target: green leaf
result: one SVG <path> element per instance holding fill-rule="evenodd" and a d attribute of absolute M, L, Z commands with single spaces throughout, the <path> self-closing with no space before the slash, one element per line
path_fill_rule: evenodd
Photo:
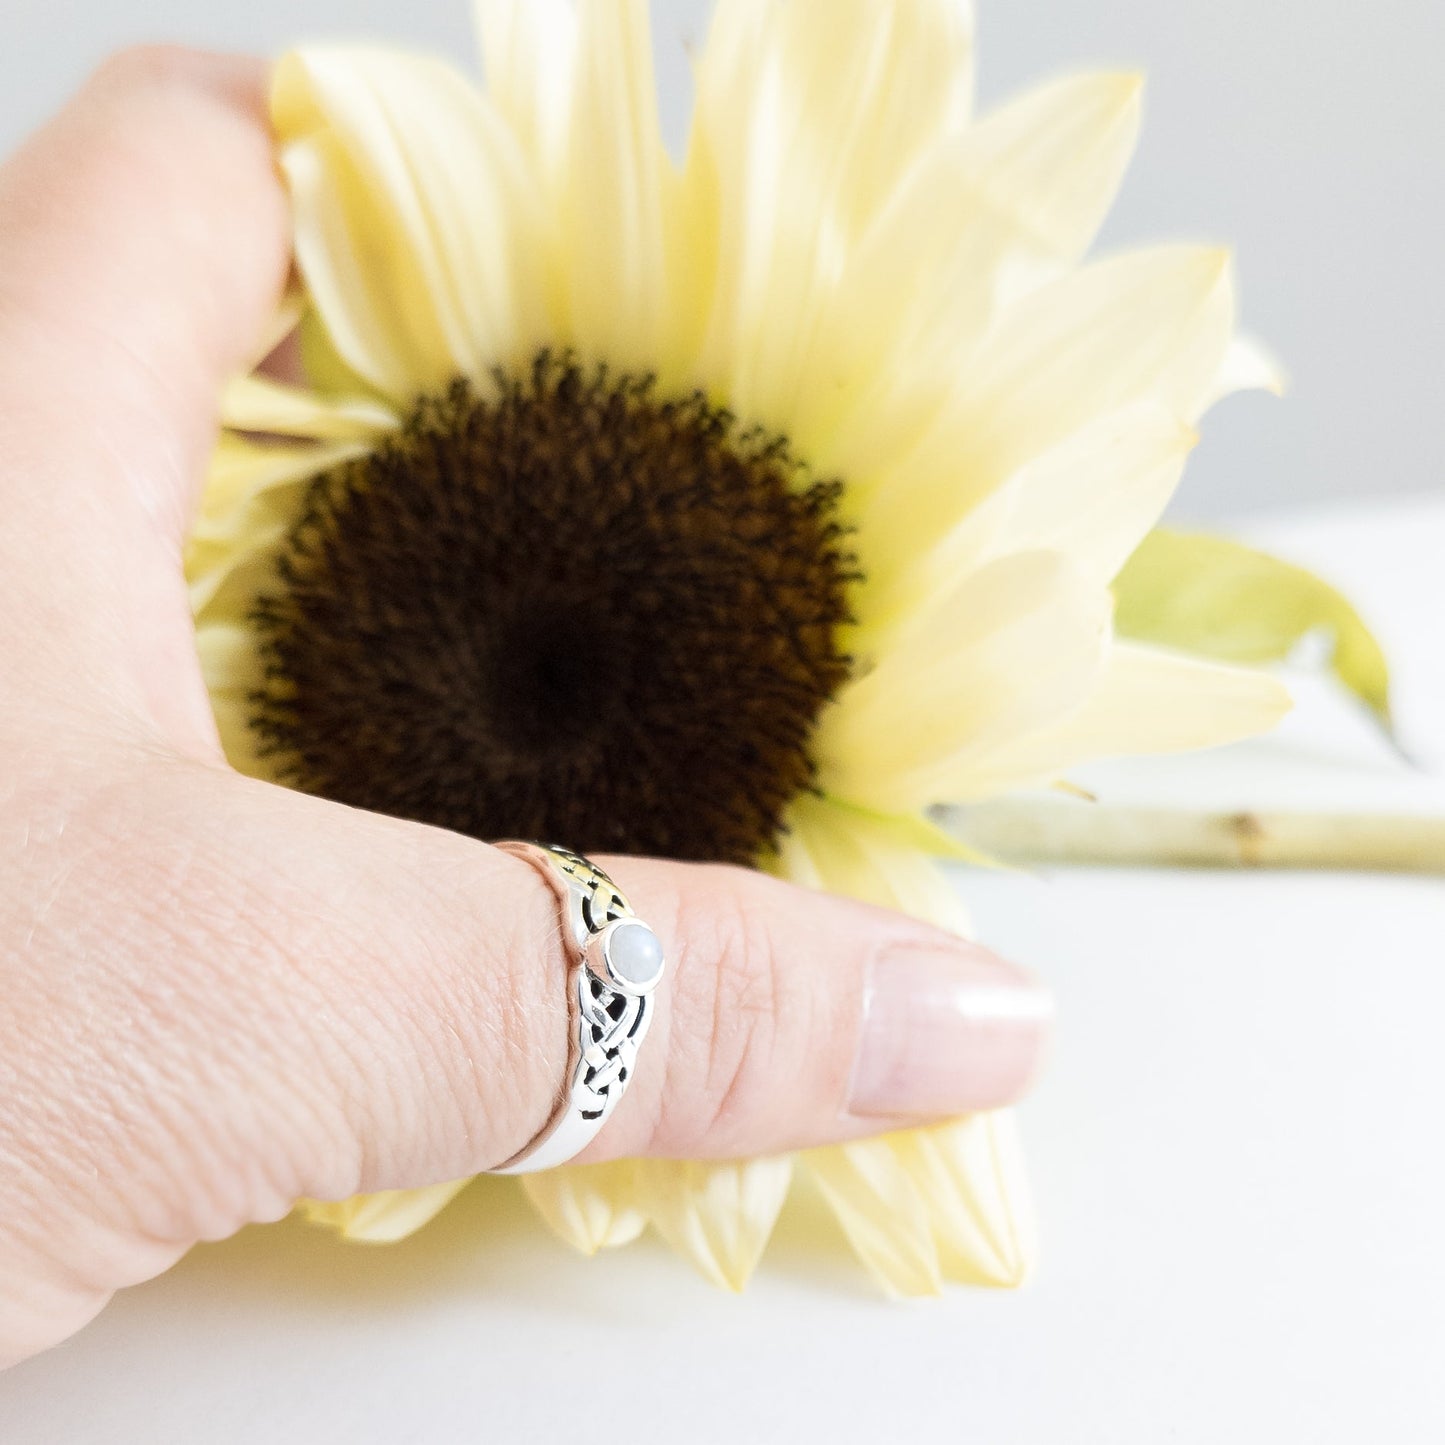
<path fill-rule="evenodd" d="M 1256 665 L 1283 660 L 1307 634 L 1322 632 L 1333 640 L 1332 670 L 1343 684 L 1371 709 L 1387 730 L 1390 726 L 1389 671 L 1384 652 L 1354 607 L 1339 591 L 1305 569 L 1224 538 L 1159 529 L 1148 535 L 1115 581 L 1116 625 L 1121 635 L 1224 661 Z"/>

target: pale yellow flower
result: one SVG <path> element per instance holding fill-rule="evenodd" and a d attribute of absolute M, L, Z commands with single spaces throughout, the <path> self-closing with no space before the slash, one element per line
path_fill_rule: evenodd
<path fill-rule="evenodd" d="M 1286 704 L 1280 685 L 1262 675 L 1115 640 L 1109 582 L 1158 517 L 1182 471 L 1201 413 L 1228 388 L 1269 381 L 1263 362 L 1235 341 L 1231 266 L 1223 251 L 1178 245 L 1081 264 L 1132 153 L 1139 116 L 1138 79 L 1109 73 L 1062 80 L 975 121 L 971 106 L 972 16 L 966 0 L 722 0 L 696 66 L 696 105 L 684 159 L 675 165 L 659 137 L 646 4 L 636 0 L 479 0 L 486 89 L 438 61 L 377 49 L 309 49 L 281 60 L 272 95 L 279 159 L 293 199 L 305 387 L 247 376 L 224 397 L 225 427 L 188 560 L 200 652 L 228 756 L 242 771 L 293 779 L 256 709 L 267 689 L 285 735 L 305 699 L 265 647 L 288 582 L 277 565 L 311 507 L 312 549 L 335 517 L 315 518 L 316 478 L 401 476 L 419 417 L 460 377 L 472 388 L 431 438 L 428 465 L 447 466 L 445 430 L 529 376 L 543 349 L 590 376 L 649 378 L 657 404 L 698 394 L 738 418 L 726 447 L 752 429 L 778 442 L 801 481 L 835 477 L 859 576 L 846 578 L 848 666 L 806 736 L 809 777 L 754 860 L 804 884 L 890 904 L 962 929 L 962 908 L 936 860 L 951 851 L 926 810 L 1053 781 L 1085 758 L 1211 746 L 1270 727 Z M 739 1287 L 757 1261 L 796 1173 L 812 1177 L 869 1267 L 894 1291 L 927 1293 L 948 1277 L 1005 1285 L 1023 1277 L 1031 1257 L 1024 1182 L 1009 1116 L 994 1115 L 785 1159 L 726 1164 L 625 1163 L 553 1171 L 523 1185 L 551 1227 L 584 1251 L 629 1241 L 649 1224 L 720 1284 Z M 386 1239 L 413 1228 L 450 1197 L 450 1188 L 315 1208 L 350 1235 Z M 384 652 L 386 606 L 366 622 Z"/>

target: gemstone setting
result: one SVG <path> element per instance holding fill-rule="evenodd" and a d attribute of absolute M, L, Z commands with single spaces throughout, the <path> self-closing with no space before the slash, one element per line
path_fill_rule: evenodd
<path fill-rule="evenodd" d="M 623 918 L 610 923 L 598 940 L 602 977 L 612 988 L 634 995 L 650 993 L 661 979 L 666 962 L 661 942 L 649 926 L 637 919 Z"/>

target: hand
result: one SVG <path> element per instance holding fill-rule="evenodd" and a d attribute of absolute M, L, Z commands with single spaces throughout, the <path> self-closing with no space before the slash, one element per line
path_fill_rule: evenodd
<path fill-rule="evenodd" d="M 197 664 L 181 563 L 183 542 L 214 435 L 218 388 L 255 350 L 289 269 L 287 206 L 273 172 L 258 63 L 159 50 L 120 57 L 0 172 L 0 676 L 0 1362 L 16 1360 L 69 1336 L 121 1287 L 162 1272 L 192 1244 L 285 1215 L 296 1199 L 429 1184 L 485 1170 L 516 1153 L 545 1121 L 562 1071 L 567 1023 L 556 901 L 528 864 L 464 837 L 354 811 L 233 774 L 222 758 Z M 1034 1075 L 1048 1009 L 1029 978 L 977 947 L 914 921 L 735 870 L 634 859 L 602 860 L 670 949 L 671 970 L 634 1086 L 585 1158 L 638 1154 L 733 1156 L 786 1150 L 1011 1101 Z"/>

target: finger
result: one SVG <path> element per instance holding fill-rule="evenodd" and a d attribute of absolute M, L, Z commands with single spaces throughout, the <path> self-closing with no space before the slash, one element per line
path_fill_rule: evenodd
<path fill-rule="evenodd" d="M 266 66 L 258 60 L 157 47 L 126 51 L 106 63 L 68 106 L 0 169 L 0 372 L 7 401 L 7 428 L 64 457 L 47 463 L 56 483 L 91 491 L 108 479 L 116 501 L 139 504 L 181 537 L 213 432 L 218 387 L 255 350 L 282 286 L 290 259 L 286 207 L 273 164 L 265 104 Z"/>
<path fill-rule="evenodd" d="M 8 592 L 0 632 L 25 692 L 103 695 L 153 714 L 172 737 L 211 739 L 209 713 L 197 678 L 179 557 L 192 503 L 214 435 L 216 401 L 223 379 L 250 358 L 267 324 L 289 264 L 286 206 L 272 163 L 264 103 L 266 69 L 262 62 L 169 49 L 129 51 L 104 65 L 81 94 L 0 169 L 0 499 L 8 517 L 0 552 Z"/>
<path fill-rule="evenodd" d="M 338 1198 L 365 1191 L 423 1185 L 486 1170 L 511 1158 L 543 1128 L 563 1080 L 569 1025 L 558 899 L 528 863 L 456 835 L 366 814 L 207 770 L 186 768 L 148 786 L 150 834 L 179 861 L 147 864 L 147 915 L 165 913 L 160 939 L 145 944 L 151 984 L 164 979 L 175 1034 L 134 1042 L 150 1075 L 174 1081 L 184 1097 L 152 1112 L 207 1117 L 209 1136 L 227 1138 L 223 1158 L 266 1161 L 267 1195 L 234 1202 L 239 1214 L 205 1221 L 215 1233 L 279 1212 L 297 1195 Z M 975 945 L 904 917 L 734 869 L 621 858 L 600 860 L 668 949 L 669 969 L 630 1087 L 587 1155 L 748 1156 L 843 1139 L 915 1121 L 999 1106 L 1017 1098 L 1035 1075 L 1048 1026 L 1048 997 L 1031 978 Z M 183 878 L 182 892 L 157 896 L 157 879 Z"/>

